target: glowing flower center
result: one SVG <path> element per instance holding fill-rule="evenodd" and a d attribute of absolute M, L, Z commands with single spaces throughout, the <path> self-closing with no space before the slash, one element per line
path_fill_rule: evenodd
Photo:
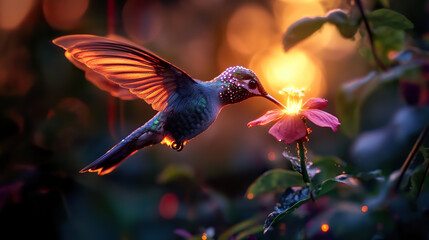
<path fill-rule="evenodd" d="M 287 95 L 287 103 L 286 108 L 284 112 L 289 115 L 294 115 L 298 114 L 301 110 L 303 97 L 304 97 L 304 89 L 291 88 L 287 88 L 280 91 L 280 93 L 281 94 Z"/>

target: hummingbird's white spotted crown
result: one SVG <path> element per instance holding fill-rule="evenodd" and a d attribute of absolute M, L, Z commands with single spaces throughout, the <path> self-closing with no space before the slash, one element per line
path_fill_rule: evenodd
<path fill-rule="evenodd" d="M 222 101 L 225 105 L 240 102 L 248 98 L 259 95 L 265 95 L 267 94 L 256 75 L 253 71 L 248 69 L 241 66 L 228 67 L 222 74 L 220 74 L 217 78 L 220 83 L 223 90 L 218 93 Z"/>

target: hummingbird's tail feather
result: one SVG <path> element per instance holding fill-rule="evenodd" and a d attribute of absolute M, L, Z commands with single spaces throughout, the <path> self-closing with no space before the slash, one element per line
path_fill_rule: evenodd
<path fill-rule="evenodd" d="M 104 175 L 112 172 L 115 168 L 127 158 L 132 155 L 140 149 L 157 143 L 161 142 L 162 138 L 162 135 L 149 131 L 145 130 L 144 126 L 143 126 L 136 130 L 96 160 L 81 170 L 80 169 L 80 173 L 91 172 L 96 172 L 100 175 Z"/>
<path fill-rule="evenodd" d="M 91 172 L 96 172 L 100 175 L 104 175 L 109 173 L 115 169 L 120 163 L 130 156 L 134 154 L 137 150 L 129 146 L 122 144 L 124 142 L 120 142 L 103 155 L 93 162 L 81 170 L 80 169 L 80 173 Z"/>

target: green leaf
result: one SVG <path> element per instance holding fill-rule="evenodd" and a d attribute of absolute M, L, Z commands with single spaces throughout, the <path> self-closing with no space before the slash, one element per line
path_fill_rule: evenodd
<path fill-rule="evenodd" d="M 362 104 L 364 100 L 372 89 L 375 84 L 377 78 L 377 74 L 374 70 L 364 77 L 353 80 L 343 85 L 336 97 L 336 101 L 337 103 L 336 108 L 341 125 L 341 129 L 347 136 L 352 137 L 356 135 L 359 131 L 360 117 L 360 112 Z"/>
<path fill-rule="evenodd" d="M 264 227 L 263 225 L 257 225 L 259 226 L 255 226 L 237 234 L 236 239 L 239 240 L 246 239 L 250 239 L 249 236 L 250 235 L 255 235 L 263 233 Z"/>
<path fill-rule="evenodd" d="M 410 177 L 410 195 L 413 196 L 418 196 L 419 194 L 420 188 L 424 189 L 427 185 L 429 181 L 429 178 L 427 178 L 426 173 L 426 166 L 428 165 L 424 165 L 415 170 L 413 174 Z"/>
<path fill-rule="evenodd" d="M 393 50 L 395 51 L 399 51 L 404 48 L 405 40 L 405 30 L 395 29 L 388 27 L 380 26 L 382 27 L 377 27 L 373 29 L 375 39 L 374 43 L 376 48 L 380 54 L 384 62 L 388 63 L 390 62 L 388 54 Z"/>
<path fill-rule="evenodd" d="M 327 19 L 323 17 L 317 17 L 309 18 L 311 17 L 307 17 L 299 20 L 292 24 L 287 30 L 283 38 L 283 44 L 285 51 L 287 51 L 303 40 L 310 36 L 315 32 L 320 29 L 323 25 L 323 24 L 327 22 Z"/>
<path fill-rule="evenodd" d="M 316 191 L 316 196 L 319 197 L 324 195 L 331 191 L 337 183 L 340 183 L 355 187 L 360 185 L 359 184 L 359 180 L 355 177 L 347 174 L 337 175 L 336 177 L 325 180 L 321 185 Z"/>
<path fill-rule="evenodd" d="M 353 38 L 357 31 L 359 27 L 360 20 L 355 22 L 350 20 L 350 18 L 347 13 L 342 10 L 337 9 L 329 12 L 326 17 L 329 23 L 334 24 L 337 28 L 342 36 L 345 38 Z"/>
<path fill-rule="evenodd" d="M 420 194 L 420 190 L 424 189 L 428 186 L 429 182 L 429 179 L 426 171 L 429 163 L 428 152 L 428 148 L 421 147 L 420 150 L 423 156 L 424 160 L 424 162 L 414 169 L 410 177 L 410 192 L 411 196 L 417 196 Z"/>
<path fill-rule="evenodd" d="M 359 131 L 360 119 L 360 112 L 363 101 L 367 96 L 370 91 L 373 88 L 375 79 L 377 78 L 377 74 L 374 70 L 364 77 L 353 80 L 343 85 L 336 97 L 336 101 L 337 103 L 336 108 L 341 125 L 341 129 L 347 136 L 352 137 L 356 135 Z"/>
<path fill-rule="evenodd" d="M 349 137 L 353 137 L 357 134 L 359 130 L 360 120 L 360 114 L 362 102 L 358 99 L 351 96 L 342 88 L 337 94 L 336 99 L 336 110 L 339 119 L 341 123 L 341 131 L 345 133 Z"/>
<path fill-rule="evenodd" d="M 410 29 L 414 28 L 414 24 L 403 15 L 397 12 L 393 11 L 389 9 L 379 9 L 369 13 L 366 15 L 368 19 L 372 24 L 374 28 L 382 26 L 385 26 L 390 27 L 396 29 L 403 30 Z"/>
<path fill-rule="evenodd" d="M 337 182 L 332 178 L 333 179 L 328 179 L 323 182 L 322 183 L 320 187 L 316 190 L 316 194 L 315 194 L 317 198 L 321 196 L 325 195 L 332 190 L 333 190 Z"/>
<path fill-rule="evenodd" d="M 366 180 L 375 179 L 383 182 L 384 178 L 382 177 L 381 172 L 380 170 L 373 170 L 375 171 L 366 172 L 362 172 L 355 175 L 346 174 L 342 174 L 326 180 L 322 182 L 322 184 L 316 189 L 315 194 L 318 197 L 322 196 L 333 190 L 336 184 L 339 183 L 345 184 L 352 187 L 356 187 L 361 185 L 361 180 Z"/>
<path fill-rule="evenodd" d="M 422 147 L 420 150 L 421 154 L 422 153 L 424 160 L 425 161 L 429 161 L 429 147 Z"/>
<path fill-rule="evenodd" d="M 374 28 L 374 34 L 376 38 L 376 42 L 377 40 L 382 46 L 384 48 L 388 50 L 394 50 L 399 51 L 403 49 L 403 47 L 405 40 L 405 32 L 402 30 L 394 29 L 387 27 L 376 27 L 378 28 Z"/>
<path fill-rule="evenodd" d="M 359 27 L 360 23 L 360 18 L 352 20 L 350 16 L 344 11 L 339 9 L 335 9 L 326 14 L 326 16 L 322 17 L 309 17 L 303 18 L 297 21 L 290 26 L 287 30 L 283 38 L 283 44 L 285 51 L 287 51 L 303 40 L 310 36 L 321 28 L 324 24 L 328 22 L 335 25 L 339 31 L 341 35 L 345 38 L 353 38 L 357 31 Z"/>
<path fill-rule="evenodd" d="M 169 165 L 164 169 L 158 177 L 158 182 L 163 184 L 181 179 L 186 179 L 191 181 L 192 183 L 195 179 L 193 173 L 190 169 L 183 166 Z"/>
<path fill-rule="evenodd" d="M 282 191 L 288 187 L 297 186 L 303 186 L 304 184 L 302 177 L 299 173 L 293 171 L 281 169 L 274 169 L 266 172 L 256 179 L 249 187 L 247 191 L 246 195 L 253 194 L 253 197 L 256 197 L 262 194 L 270 192 L 277 192 Z"/>
<path fill-rule="evenodd" d="M 284 217 L 289 214 L 302 205 L 310 200 L 310 190 L 308 187 L 304 188 L 298 187 L 293 188 L 288 188 L 282 195 L 279 200 L 279 201 L 274 209 L 274 211 L 269 214 L 265 221 L 264 228 L 264 233 L 266 233 L 271 226 L 279 221 Z"/>
<path fill-rule="evenodd" d="M 394 11 L 387 9 L 379 9 L 372 12 L 367 15 L 369 22 L 371 22 L 374 35 L 374 44 L 383 62 L 390 66 L 390 60 L 388 55 L 392 50 L 399 51 L 403 49 L 405 42 L 406 35 L 404 30 L 413 28 L 413 23 L 404 16 Z"/>
<path fill-rule="evenodd" d="M 379 169 L 374 170 L 369 172 L 361 172 L 355 175 L 360 179 L 367 180 L 375 179 L 379 179 L 384 181 L 384 176 L 383 178 L 382 171 Z"/>
<path fill-rule="evenodd" d="M 318 171 L 318 173 L 314 176 L 312 180 L 313 184 L 321 184 L 324 180 L 335 177 L 336 176 L 344 173 L 345 169 L 346 163 L 339 159 L 340 158 L 332 157 L 318 157 L 312 160 L 312 162 L 313 163 L 310 167 L 310 171 Z"/>
<path fill-rule="evenodd" d="M 237 224 L 233 226 L 224 232 L 219 236 L 218 240 L 229 240 L 233 235 L 250 228 L 256 223 L 258 222 L 258 218 L 252 218 Z"/>

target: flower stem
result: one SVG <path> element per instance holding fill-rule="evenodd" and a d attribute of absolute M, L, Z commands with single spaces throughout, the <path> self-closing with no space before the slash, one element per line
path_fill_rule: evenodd
<path fill-rule="evenodd" d="M 300 159 L 301 173 L 306 186 L 309 188 L 310 192 L 310 200 L 311 198 L 312 202 L 315 202 L 315 199 L 313 195 L 313 186 L 312 186 L 310 178 L 308 174 L 307 167 L 307 160 L 306 155 L 307 151 L 304 145 L 304 139 L 303 141 L 302 139 L 297 141 L 298 149 L 298 154 Z"/>
<path fill-rule="evenodd" d="M 307 170 L 306 165 L 306 153 L 307 151 L 302 140 L 300 140 L 297 142 L 298 148 L 298 154 L 300 159 L 301 173 L 303 177 L 304 182 L 308 185 L 311 183 L 310 180 Z"/>

